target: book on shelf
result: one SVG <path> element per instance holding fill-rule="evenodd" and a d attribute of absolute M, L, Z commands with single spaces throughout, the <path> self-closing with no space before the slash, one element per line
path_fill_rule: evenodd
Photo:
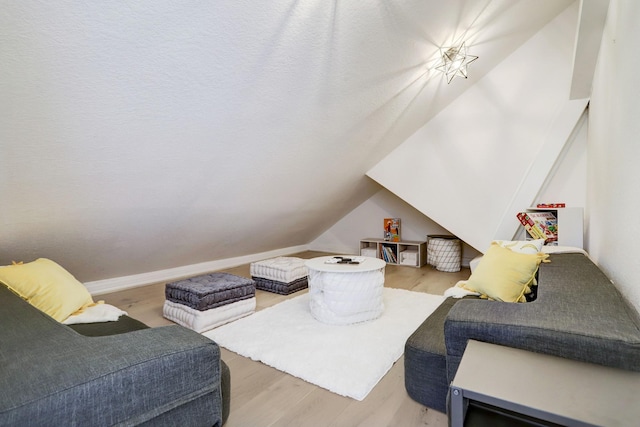
<path fill-rule="evenodd" d="M 546 243 L 558 241 L 558 233 L 557 220 L 555 216 L 552 212 L 521 212 L 517 214 L 517 218 L 532 238 L 537 239 L 544 239 Z"/>
<path fill-rule="evenodd" d="M 382 246 L 381 248 L 381 252 L 382 258 L 386 261 L 384 262 L 393 263 L 397 263 L 397 258 L 391 247 L 386 246 Z"/>
<path fill-rule="evenodd" d="M 400 218 L 384 218 L 384 240 L 388 241 L 399 242 L 400 240 Z"/>
<path fill-rule="evenodd" d="M 528 234 L 534 239 L 540 239 L 545 237 L 540 235 L 538 230 L 533 222 L 529 217 L 526 212 L 521 212 L 517 214 L 517 218 L 525 229 Z"/>

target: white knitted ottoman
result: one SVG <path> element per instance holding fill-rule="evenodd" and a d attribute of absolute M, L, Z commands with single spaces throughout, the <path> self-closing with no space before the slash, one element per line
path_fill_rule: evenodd
<path fill-rule="evenodd" d="M 165 302 L 163 308 L 164 317 L 197 332 L 201 332 L 209 330 L 250 314 L 254 312 L 256 307 L 255 284 L 253 280 L 227 273 L 213 273 L 166 284 L 165 289 Z"/>
<path fill-rule="evenodd" d="M 279 257 L 256 262 L 250 264 L 250 273 L 258 289 L 283 295 L 287 295 L 300 290 L 307 288 L 307 278 L 308 274 L 304 259 L 293 257 Z"/>
<path fill-rule="evenodd" d="M 309 304 L 311 315 L 320 322 L 336 325 L 346 325 L 373 320 L 381 316 L 384 310 L 383 292 L 385 276 L 385 261 L 377 258 L 359 257 L 357 263 L 349 264 L 335 263 L 336 257 L 329 256 L 310 259 L 306 263 L 309 273 Z"/>

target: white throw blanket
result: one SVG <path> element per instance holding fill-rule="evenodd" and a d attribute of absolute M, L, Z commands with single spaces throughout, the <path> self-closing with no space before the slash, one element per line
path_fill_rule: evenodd
<path fill-rule="evenodd" d="M 63 321 L 62 323 L 68 325 L 73 324 L 92 323 L 113 321 L 117 321 L 121 315 L 126 315 L 128 313 L 116 307 L 102 302 L 97 303 L 97 304 L 84 308 L 83 311 L 77 314 L 73 314 Z"/>
<path fill-rule="evenodd" d="M 447 297 L 458 298 L 462 298 L 468 295 L 474 295 L 478 296 L 481 293 L 471 291 L 463 288 L 462 286 L 467 282 L 465 281 L 459 281 L 453 287 L 449 288 L 444 292 L 444 296 Z"/>

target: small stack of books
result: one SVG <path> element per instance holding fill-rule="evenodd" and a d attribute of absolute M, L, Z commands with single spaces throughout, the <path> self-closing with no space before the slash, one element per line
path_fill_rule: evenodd
<path fill-rule="evenodd" d="M 392 248 L 388 246 L 381 246 L 381 255 L 384 260 L 389 263 L 397 263 L 397 257 Z"/>

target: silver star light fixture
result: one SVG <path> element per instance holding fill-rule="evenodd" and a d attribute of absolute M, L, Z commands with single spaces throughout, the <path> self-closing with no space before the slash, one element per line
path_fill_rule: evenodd
<path fill-rule="evenodd" d="M 468 55 L 466 50 L 465 41 L 459 47 L 441 48 L 442 62 L 434 68 L 442 72 L 446 75 L 448 84 L 457 76 L 467 78 L 467 68 L 470 63 L 479 58 L 476 56 Z"/>

